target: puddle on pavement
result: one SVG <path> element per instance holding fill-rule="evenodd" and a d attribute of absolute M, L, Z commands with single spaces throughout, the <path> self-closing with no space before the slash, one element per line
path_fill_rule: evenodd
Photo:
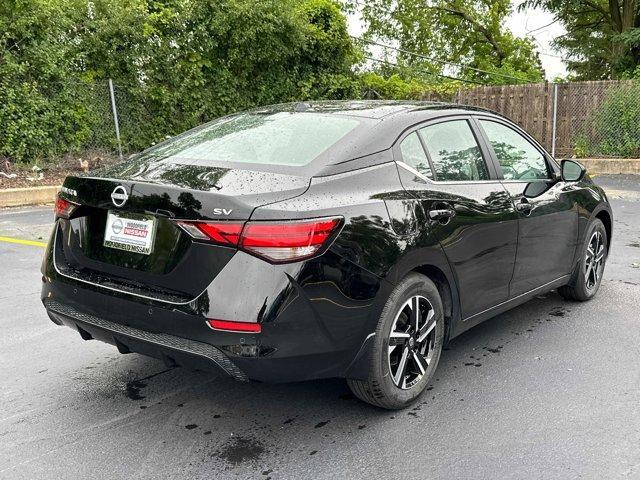
<path fill-rule="evenodd" d="M 217 456 L 228 463 L 234 465 L 238 465 L 247 462 L 253 462 L 259 460 L 266 450 L 263 444 L 253 437 L 234 436 L 217 452 Z"/>
<path fill-rule="evenodd" d="M 144 395 L 141 395 L 141 390 L 148 385 L 140 380 L 134 380 L 126 383 L 124 389 L 124 393 L 127 398 L 137 401 L 146 398 Z"/>

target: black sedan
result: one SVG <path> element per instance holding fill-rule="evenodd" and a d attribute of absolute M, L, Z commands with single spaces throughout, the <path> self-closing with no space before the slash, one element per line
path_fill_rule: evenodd
<path fill-rule="evenodd" d="M 568 299 L 586 301 L 598 291 L 611 239 L 612 212 L 604 192 L 590 180 L 581 164 L 565 159 L 560 167 L 538 143 L 509 120 L 485 110 L 442 104 L 375 102 L 316 102 L 279 105 L 226 116 L 159 144 L 129 160 L 85 176 L 68 176 L 56 202 L 56 225 L 44 258 L 42 300 L 52 321 L 76 329 L 84 340 L 98 339 L 115 345 L 121 353 L 137 352 L 162 359 L 167 364 L 221 370 L 241 381 L 285 382 L 332 377 L 344 377 L 355 394 L 364 401 L 389 409 L 404 408 L 418 397 L 432 378 L 445 342 L 483 321 L 552 288 Z"/>

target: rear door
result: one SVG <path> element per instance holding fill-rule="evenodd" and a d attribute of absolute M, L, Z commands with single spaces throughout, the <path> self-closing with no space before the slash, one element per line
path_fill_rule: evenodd
<path fill-rule="evenodd" d="M 520 295 L 570 273 L 577 239 L 578 213 L 570 196 L 565 190 L 565 183 L 557 179 L 556 170 L 544 150 L 515 126 L 501 119 L 478 116 L 477 121 L 487 141 L 500 178 L 504 186 L 511 196 L 519 217 L 519 228 L 518 249 L 515 268 L 510 290 L 510 297 Z"/>
<path fill-rule="evenodd" d="M 517 215 L 507 192 L 498 179 L 493 163 L 487 162 L 488 152 L 483 142 L 478 141 L 477 129 L 470 117 L 463 116 L 442 119 L 425 124 L 401 137 L 394 153 L 399 165 L 401 180 L 405 189 L 420 200 L 425 230 L 437 236 L 456 277 L 460 298 L 462 318 L 467 319 L 508 299 L 510 282 L 514 267 L 517 237 Z"/>

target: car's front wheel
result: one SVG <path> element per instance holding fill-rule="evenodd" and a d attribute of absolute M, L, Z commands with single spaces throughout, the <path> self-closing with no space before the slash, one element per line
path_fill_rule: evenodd
<path fill-rule="evenodd" d="M 403 279 L 393 290 L 382 311 L 377 327 L 369 368 L 369 378 L 365 380 L 347 380 L 352 391 L 360 399 L 376 406 L 389 409 L 400 409 L 409 405 L 419 397 L 431 379 L 439 361 L 444 337 L 444 319 L 442 303 L 438 290 L 432 281 L 423 275 L 412 273 Z"/>
<path fill-rule="evenodd" d="M 572 300 L 583 301 L 591 299 L 596 293 L 600 285 L 608 253 L 608 240 L 606 230 L 603 224 L 599 219 L 595 219 L 588 227 L 584 242 L 581 248 L 581 252 L 579 262 L 569 284 L 558 289 L 558 291 L 564 298 Z"/>

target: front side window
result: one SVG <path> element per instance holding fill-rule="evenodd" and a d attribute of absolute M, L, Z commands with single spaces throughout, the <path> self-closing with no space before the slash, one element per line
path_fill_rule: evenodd
<path fill-rule="evenodd" d="M 429 164 L 428 158 L 423 148 L 417 133 L 413 132 L 404 139 L 401 144 L 400 147 L 403 162 L 412 167 L 422 174 L 431 179 L 433 178 L 433 173 Z"/>
<path fill-rule="evenodd" d="M 487 168 L 479 146 L 469 124 L 466 120 L 453 120 L 425 127 L 419 131 L 422 136 L 434 167 L 437 181 L 463 181 L 488 180 L 489 176 Z"/>
<path fill-rule="evenodd" d="M 502 169 L 504 180 L 526 180 L 545 179 L 549 178 L 547 164 L 542 153 L 536 148 L 524 137 L 514 130 L 502 124 L 487 120 L 479 120 L 491 144 Z"/>

